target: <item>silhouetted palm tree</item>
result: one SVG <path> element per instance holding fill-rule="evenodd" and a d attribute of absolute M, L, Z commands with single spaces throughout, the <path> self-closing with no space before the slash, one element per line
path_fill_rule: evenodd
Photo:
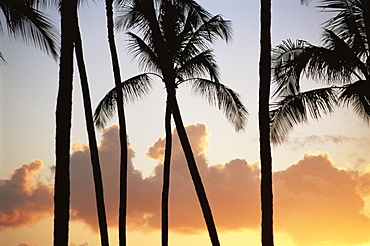
<path fill-rule="evenodd" d="M 78 16 L 76 15 L 73 19 L 75 20 L 74 25 L 70 26 L 74 34 L 74 40 L 76 57 L 80 78 L 83 100 L 85 115 L 86 124 L 89 142 L 89 146 L 91 163 L 93 172 L 93 177 L 95 189 L 96 202 L 101 242 L 101 246 L 109 246 L 108 231 L 104 197 L 102 175 L 101 170 L 98 150 L 96 137 L 93 118 L 92 108 L 89 89 L 87 74 L 83 54 L 82 40 L 79 27 Z"/>
<path fill-rule="evenodd" d="M 114 33 L 113 6 L 113 0 L 105 0 L 106 7 L 107 25 L 108 36 L 108 40 L 111 56 L 115 87 L 116 87 L 116 97 L 118 117 L 119 122 L 120 150 L 120 171 L 119 214 L 119 224 L 118 228 L 119 232 L 119 245 L 126 246 L 126 231 L 127 197 L 127 172 L 128 154 L 126 122 L 124 108 L 123 104 L 123 100 L 120 69 L 115 41 Z"/>
<path fill-rule="evenodd" d="M 260 25 L 260 61 L 259 74 L 260 78 L 259 91 L 259 123 L 260 145 L 261 177 L 261 186 L 260 184 L 262 217 L 261 227 L 262 245 L 265 246 L 274 246 L 273 229 L 273 202 L 272 179 L 272 162 L 270 140 L 269 111 L 270 86 L 271 82 L 271 4 L 271 0 L 261 0 Z"/>
<path fill-rule="evenodd" d="M 370 2 L 365 0 L 339 0 L 333 1 L 325 0 L 318 6 L 325 11 L 333 12 L 337 14 L 324 23 L 323 38 L 323 46 L 313 45 L 306 41 L 299 40 L 295 43 L 289 40 L 280 45 L 274 50 L 273 69 L 274 80 L 277 85 L 276 95 L 279 101 L 272 105 L 271 116 L 271 127 L 272 141 L 277 144 L 285 140 L 288 134 L 296 124 L 307 122 L 309 116 L 318 120 L 322 115 L 333 112 L 336 105 L 351 105 L 356 113 L 367 121 L 370 119 L 370 13 Z M 301 79 L 305 74 L 307 78 L 316 79 L 326 83 L 327 87 L 302 92 L 300 87 Z"/>
<path fill-rule="evenodd" d="M 46 15 L 41 12 L 38 8 L 48 5 L 52 1 L 43 0 L 45 1 L 37 0 L 0 0 L 0 7 L 4 16 L 5 24 L 0 22 L 0 29 L 3 30 L 4 24 L 10 36 L 17 38 L 21 38 L 26 43 L 31 43 L 42 50 L 45 51 L 55 59 L 58 59 L 59 49 L 59 34 L 52 22 Z M 4 59 L 2 54 L 0 52 L 0 60 Z"/>
<path fill-rule="evenodd" d="M 228 119 L 233 123 L 238 130 L 243 129 L 247 112 L 240 100 L 238 94 L 220 83 L 218 79 L 218 69 L 213 57 L 212 51 L 207 46 L 218 37 L 230 39 L 230 24 L 219 16 L 212 16 L 193 1 L 158 1 L 158 13 L 154 9 L 154 3 L 150 1 L 133 1 L 129 8 L 118 24 L 134 30 L 138 27 L 141 32 L 142 36 L 129 32 L 130 40 L 129 47 L 134 56 L 138 58 L 141 66 L 145 69 L 155 73 L 164 81 L 167 90 L 166 123 L 166 150 L 164 168 L 164 180 L 162 196 L 162 245 L 167 245 L 168 237 L 168 210 L 169 165 L 171 150 L 171 130 L 170 117 L 172 112 L 184 150 L 203 211 L 213 244 L 219 244 L 211 212 L 183 124 L 181 118 L 175 93 L 178 86 L 183 83 L 192 83 L 194 91 L 206 97 L 211 104 L 217 104 L 219 108 L 224 110 Z M 104 101 L 110 102 L 109 92 L 97 109 L 95 114 L 99 120 L 99 115 L 105 116 L 111 114 L 112 106 L 104 107 Z M 200 78 L 205 75 L 209 75 L 210 79 Z"/>
<path fill-rule="evenodd" d="M 77 0 L 66 0 L 59 2 L 59 8 L 61 16 L 61 47 L 60 56 L 59 79 L 59 84 L 56 108 L 56 148 L 55 152 L 56 156 L 54 193 L 54 233 L 53 242 L 54 246 L 68 246 L 69 221 L 70 199 L 70 141 L 71 129 L 72 107 L 73 68 L 73 61 L 74 39 L 73 32 L 70 32 L 70 27 L 75 24 L 73 17 L 77 16 Z"/>

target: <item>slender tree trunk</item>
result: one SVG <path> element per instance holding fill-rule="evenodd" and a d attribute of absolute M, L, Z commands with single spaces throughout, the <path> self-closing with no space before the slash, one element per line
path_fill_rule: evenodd
<path fill-rule="evenodd" d="M 273 231 L 273 202 L 272 179 L 272 162 L 270 140 L 270 135 L 269 102 L 270 94 L 271 72 L 271 0 L 261 0 L 261 26 L 260 49 L 260 67 L 259 71 L 260 75 L 259 98 L 259 121 L 260 143 L 261 175 L 261 195 L 262 217 L 262 246 L 274 246 Z"/>
<path fill-rule="evenodd" d="M 83 56 L 83 52 L 81 36 L 78 22 L 78 18 L 76 15 L 75 19 L 74 32 L 75 49 L 78 67 L 81 83 L 86 123 L 87 130 L 89 142 L 90 153 L 95 189 L 96 200 L 98 219 L 101 241 L 101 246 L 109 246 L 107 222 L 105 205 L 104 198 L 102 175 L 100 165 L 99 156 L 96 137 L 93 118 L 92 108 L 89 89 L 87 74 L 84 60 Z"/>
<path fill-rule="evenodd" d="M 172 113 L 180 141 L 187 161 L 189 170 L 192 178 L 193 182 L 204 217 L 209 234 L 211 241 L 213 246 L 219 246 L 220 244 L 210 205 L 209 204 L 203 184 L 196 163 L 191 147 L 181 116 L 179 108 L 174 90 L 166 90 L 170 94 L 169 96 Z"/>
<path fill-rule="evenodd" d="M 126 246 L 127 237 L 126 234 L 127 201 L 127 179 L 128 157 L 127 137 L 127 133 L 125 115 L 123 101 L 123 95 L 122 90 L 120 70 L 117 51 L 116 49 L 114 33 L 113 14 L 113 0 L 106 0 L 107 29 L 108 31 L 108 39 L 111 55 L 112 64 L 115 84 L 117 97 L 116 99 L 118 116 L 120 128 L 119 127 L 120 143 L 120 150 L 121 154 L 120 159 L 120 191 L 119 195 L 120 199 L 119 210 L 119 246 Z"/>
<path fill-rule="evenodd" d="M 169 225 L 168 217 L 169 209 L 169 198 L 170 176 L 170 167 L 172 148 L 172 140 L 171 117 L 171 112 L 170 107 L 168 103 L 168 98 L 167 101 L 165 116 L 165 130 L 166 134 L 165 153 L 164 159 L 163 176 L 162 200 L 162 213 L 161 217 L 162 225 L 162 246 L 168 246 Z"/>
<path fill-rule="evenodd" d="M 55 150 L 56 158 L 54 196 L 54 223 L 53 246 L 68 246 L 69 219 L 70 199 L 70 157 L 69 153 L 70 149 L 71 122 L 72 114 L 72 99 L 73 77 L 73 35 L 67 30 L 73 25 L 73 21 L 71 17 L 72 13 L 77 10 L 73 0 L 62 0 L 60 11 L 61 15 L 61 51 L 59 73 L 59 84 L 56 108 L 56 134 L 55 138 L 56 148 Z"/>

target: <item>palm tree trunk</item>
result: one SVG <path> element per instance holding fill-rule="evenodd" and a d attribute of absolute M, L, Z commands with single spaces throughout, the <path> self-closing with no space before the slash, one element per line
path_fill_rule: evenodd
<path fill-rule="evenodd" d="M 260 67 L 259 71 L 260 75 L 259 98 L 259 121 L 260 143 L 261 175 L 261 195 L 262 217 L 262 246 L 274 246 L 273 231 L 273 204 L 272 181 L 272 164 L 270 140 L 270 132 L 269 105 L 271 74 L 271 0 L 261 0 L 261 22 L 260 53 Z"/>
<path fill-rule="evenodd" d="M 191 147 L 181 116 L 179 108 L 174 90 L 167 90 L 168 96 L 174 120 L 180 141 L 188 164 L 188 166 L 193 182 L 204 217 L 210 238 L 213 246 L 219 246 L 220 244 L 210 205 L 209 204 L 203 184 L 199 173 L 193 153 Z"/>
<path fill-rule="evenodd" d="M 169 197 L 170 175 L 170 167 L 172 148 L 172 140 L 171 117 L 171 112 L 170 107 L 168 104 L 168 98 L 167 103 L 165 115 L 165 130 L 166 134 L 165 153 L 164 159 L 163 176 L 162 200 L 162 213 L 161 217 L 162 225 L 162 246 L 168 246 L 168 240 L 169 228 L 168 223 L 169 223 L 168 219 L 169 205 Z"/>
<path fill-rule="evenodd" d="M 95 190 L 97 209 L 101 241 L 101 246 L 109 246 L 108 232 L 106 214 L 104 199 L 103 184 L 98 151 L 97 142 L 95 132 L 91 102 L 89 89 L 86 69 L 83 56 L 83 52 L 81 36 L 78 22 L 78 18 L 76 15 L 75 20 L 74 30 L 75 38 L 74 37 L 75 45 L 75 49 L 78 67 L 80 76 L 83 98 L 84 107 L 85 113 L 86 124 L 88 135 L 91 161 L 93 173 L 93 177 L 95 186 Z"/>
<path fill-rule="evenodd" d="M 113 0 L 106 0 L 107 29 L 108 31 L 108 39 L 111 55 L 117 98 L 116 99 L 118 116 L 120 128 L 119 127 L 120 143 L 120 150 L 121 154 L 120 159 L 120 193 L 119 197 L 120 201 L 119 208 L 119 246 L 126 246 L 127 237 L 126 234 L 127 201 L 127 174 L 128 160 L 127 133 L 122 90 L 120 70 L 115 42 L 114 34 L 113 13 Z"/>
<path fill-rule="evenodd" d="M 74 0 L 65 0 L 61 2 L 60 14 L 61 12 L 61 49 L 59 75 L 59 84 L 56 108 L 56 137 L 55 135 L 56 148 L 55 152 L 56 156 L 54 195 L 54 223 L 53 246 L 68 246 L 69 219 L 70 199 L 70 157 L 69 153 L 70 149 L 71 122 L 72 114 L 72 100 L 73 78 L 73 36 L 68 30 L 73 24 L 72 16 L 74 11 L 78 11 Z"/>

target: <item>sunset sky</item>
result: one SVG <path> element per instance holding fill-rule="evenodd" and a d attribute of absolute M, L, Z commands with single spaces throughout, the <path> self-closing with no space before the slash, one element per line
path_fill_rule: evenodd
<path fill-rule="evenodd" d="M 334 114 L 295 128 L 286 142 L 273 148 L 275 246 L 370 246 L 370 128 L 349 109 L 340 109 Z M 211 107 L 203 99 L 193 96 L 189 87 L 180 87 L 178 92 L 180 107 L 202 178 L 207 192 L 222 246 L 260 245 L 259 155 L 257 105 L 258 101 L 259 21 L 259 1 L 231 0 L 226 1 L 200 0 L 200 4 L 214 14 L 220 13 L 233 23 L 233 40 L 230 44 L 218 43 L 213 47 L 220 67 L 222 82 L 240 93 L 250 114 L 245 132 L 237 133 L 218 109 Z M 58 63 L 39 50 L 8 38 L 6 32 L 1 38 L 0 49 L 8 64 L 1 67 L 0 86 L 0 246 L 52 246 L 54 164 L 55 108 L 58 85 Z M 164 140 L 164 122 L 165 90 L 160 81 L 155 80 L 156 84 L 151 94 L 141 101 L 126 106 L 127 125 L 130 144 L 128 202 L 128 246 L 160 245 L 160 202 Z M 98 246 L 100 242 L 98 233 L 92 177 L 78 75 L 75 69 L 71 163 L 71 203 L 70 246 Z M 174 137 L 170 195 L 170 245 L 211 245 L 176 133 Z M 103 1 L 83 5 L 80 10 L 80 20 L 86 64 L 94 108 L 113 84 L 111 66 L 106 34 L 105 11 Z M 312 1 L 309 6 L 301 5 L 299 0 L 273 0 L 272 37 L 274 46 L 287 39 L 303 39 L 315 44 L 320 44 L 320 24 L 331 16 L 314 7 L 317 1 Z M 104 182 L 111 246 L 117 246 L 118 172 L 118 135 L 117 120 L 113 119 L 104 131 L 97 131 Z M 116 39 L 120 57 L 122 78 L 128 78 L 141 72 L 125 51 L 125 33 L 118 33 Z M 47 9 L 55 22 L 59 26 L 59 19 L 56 10 Z M 303 88 L 314 88 L 321 84 L 306 80 Z"/>

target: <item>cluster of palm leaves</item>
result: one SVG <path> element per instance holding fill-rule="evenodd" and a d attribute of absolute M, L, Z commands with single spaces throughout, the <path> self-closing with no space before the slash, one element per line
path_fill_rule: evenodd
<path fill-rule="evenodd" d="M 363 0 L 324 0 L 318 6 L 324 11 L 336 13 L 333 17 L 324 23 L 322 37 L 323 45 L 317 46 L 303 40 L 294 41 L 288 40 L 276 47 L 273 51 L 272 63 L 273 67 L 273 76 L 276 87 L 275 95 L 278 101 L 271 105 L 271 141 L 276 144 L 282 143 L 286 138 L 295 125 L 307 122 L 309 118 L 318 119 L 324 115 L 333 112 L 337 106 L 352 106 L 356 114 L 368 121 L 370 116 L 370 2 Z M 301 82 L 304 77 L 322 82 L 326 87 L 305 91 L 301 91 Z"/>

